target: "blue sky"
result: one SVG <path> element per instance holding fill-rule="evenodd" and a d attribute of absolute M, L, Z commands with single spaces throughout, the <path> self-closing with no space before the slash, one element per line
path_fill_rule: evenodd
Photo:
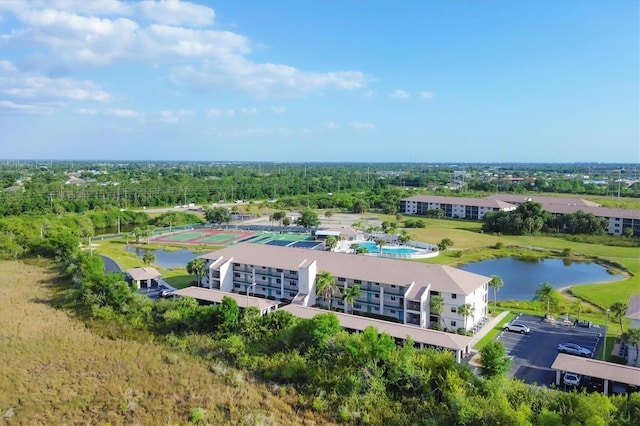
<path fill-rule="evenodd" d="M 640 2 L 635 0 L 477 1 L 236 0 L 182 2 L 171 0 L 133 2 L 112 0 L 1 0 L 0 5 L 0 159 L 65 159 L 130 160 L 423 162 L 640 162 Z"/>

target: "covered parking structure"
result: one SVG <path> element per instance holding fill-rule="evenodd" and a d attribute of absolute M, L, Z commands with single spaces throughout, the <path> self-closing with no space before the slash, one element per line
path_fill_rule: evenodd
<path fill-rule="evenodd" d="M 592 359 L 559 353 L 552 365 L 552 369 L 556 370 L 556 385 L 560 385 L 562 374 L 566 372 L 570 372 L 604 380 L 604 395 L 609 394 L 609 383 L 610 381 L 638 387 L 640 386 L 640 368 L 639 368 Z"/>
<path fill-rule="evenodd" d="M 439 331 L 427 329 L 386 321 L 321 309 L 301 306 L 295 304 L 291 304 L 281 308 L 300 318 L 306 319 L 310 319 L 319 314 L 334 313 L 337 317 L 342 327 L 348 330 L 362 332 L 366 327 L 371 326 L 375 327 L 380 333 L 386 333 L 398 340 L 402 341 L 409 338 L 421 348 L 427 347 L 440 348 L 450 350 L 455 353 L 456 361 L 460 363 L 464 354 L 469 353 L 470 346 L 472 338 L 471 337 Z"/>
<path fill-rule="evenodd" d="M 236 301 L 239 308 L 244 309 L 251 307 L 258 309 L 263 316 L 277 309 L 280 303 L 266 299 L 216 290 L 192 286 L 182 289 L 173 291 L 169 294 L 184 297 L 192 297 L 199 301 L 208 304 L 221 304 L 224 297 L 228 297 Z"/>

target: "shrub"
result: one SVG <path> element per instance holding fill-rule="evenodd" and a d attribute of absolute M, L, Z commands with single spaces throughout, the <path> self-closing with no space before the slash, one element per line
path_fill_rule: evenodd
<path fill-rule="evenodd" d="M 503 246 L 504 246 L 502 242 L 496 242 L 494 246 L 494 248 L 499 250 L 503 248 Z"/>

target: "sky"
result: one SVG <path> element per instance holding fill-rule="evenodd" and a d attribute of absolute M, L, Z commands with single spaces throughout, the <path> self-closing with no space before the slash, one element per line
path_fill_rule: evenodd
<path fill-rule="evenodd" d="M 604 1 L 376 0 L 228 0 L 222 1 L 0 0 L 0 159 L 150 160 L 326 162 L 607 162 L 640 163 L 640 2 L 633 0 Z"/>

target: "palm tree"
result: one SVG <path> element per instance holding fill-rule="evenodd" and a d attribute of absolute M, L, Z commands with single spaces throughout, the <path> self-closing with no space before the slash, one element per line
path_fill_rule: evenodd
<path fill-rule="evenodd" d="M 622 302 L 615 302 L 610 308 L 611 314 L 612 312 L 612 317 L 618 320 L 621 329 L 621 333 L 624 333 L 623 324 L 623 320 L 626 314 L 627 308 L 627 304 L 626 304 Z"/>
<path fill-rule="evenodd" d="M 144 264 L 148 266 L 155 262 L 156 258 L 153 252 L 147 250 L 144 254 L 142 259 Z"/>
<path fill-rule="evenodd" d="M 638 361 L 640 341 L 640 328 L 630 328 L 627 332 L 623 334 L 623 339 L 629 344 L 635 346 L 636 350 L 636 356 L 635 360 L 634 365 L 637 365 Z"/>
<path fill-rule="evenodd" d="M 442 318 L 442 313 L 444 309 L 444 299 L 440 296 L 434 295 L 431 296 L 429 304 L 430 308 L 430 312 L 438 316 L 439 320 L 443 323 L 443 328 L 446 329 L 446 325 Z"/>
<path fill-rule="evenodd" d="M 337 246 L 338 245 L 338 241 L 336 237 L 332 235 L 331 235 L 327 237 L 325 244 L 329 251 L 333 251 Z"/>
<path fill-rule="evenodd" d="M 406 244 L 411 240 L 411 236 L 407 230 L 406 229 L 402 229 L 398 237 L 398 239 L 402 244 Z"/>
<path fill-rule="evenodd" d="M 354 303 L 356 298 L 360 297 L 362 294 L 361 290 L 359 285 L 355 285 L 352 287 L 348 287 L 344 289 L 343 299 L 345 302 L 345 306 L 351 306 L 353 313 L 353 309 Z"/>
<path fill-rule="evenodd" d="M 546 282 L 541 284 L 536 293 L 534 300 L 545 302 L 545 300 L 547 305 L 546 312 L 546 316 L 550 316 L 550 305 L 551 301 L 554 296 L 556 291 L 554 287 L 550 283 Z"/>
<path fill-rule="evenodd" d="M 198 257 L 190 261 L 187 265 L 187 272 L 190 274 L 195 274 L 197 278 L 197 282 L 199 287 L 201 284 L 201 279 L 200 275 L 206 264 L 206 261 L 202 258 Z"/>
<path fill-rule="evenodd" d="M 497 293 L 499 290 L 504 284 L 503 280 L 498 276 L 496 275 L 492 275 L 488 285 L 493 288 L 494 294 L 494 310 L 496 309 L 497 305 Z"/>
<path fill-rule="evenodd" d="M 336 296 L 340 297 L 341 295 L 340 289 L 337 287 L 335 277 L 328 271 L 321 271 L 316 278 L 316 294 L 320 294 L 325 302 L 329 299 L 329 310 L 331 310 L 331 298 Z"/>
<path fill-rule="evenodd" d="M 580 319 L 581 311 L 583 306 L 582 305 L 582 300 L 578 299 L 576 299 L 572 304 L 571 306 L 572 310 L 573 311 L 577 313 L 577 320 L 579 323 Z"/>
<path fill-rule="evenodd" d="M 383 239 L 376 239 L 375 242 L 376 244 L 379 248 L 379 252 L 382 253 L 382 248 L 385 243 L 385 240 Z"/>
<path fill-rule="evenodd" d="M 464 320 L 464 329 L 466 333 L 467 327 L 466 328 L 467 323 L 467 319 L 469 316 L 473 317 L 474 315 L 475 309 L 473 305 L 467 303 L 462 305 L 458 307 L 458 313 L 463 316 Z"/>

